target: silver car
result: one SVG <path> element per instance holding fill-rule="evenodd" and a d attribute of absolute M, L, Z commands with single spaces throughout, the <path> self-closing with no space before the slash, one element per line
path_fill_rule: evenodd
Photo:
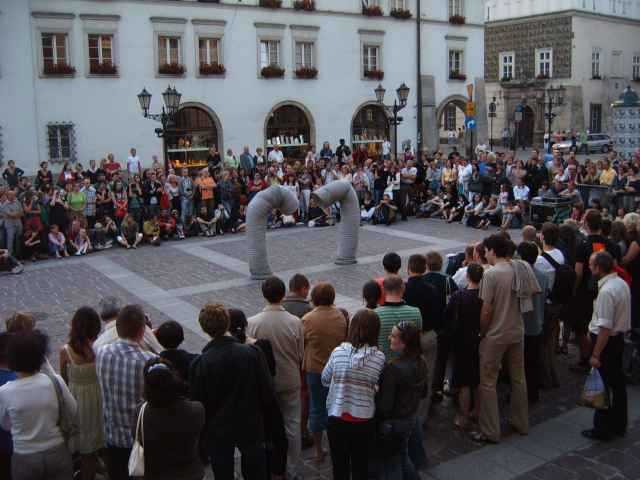
<path fill-rule="evenodd" d="M 588 153 L 597 152 L 606 153 L 613 149 L 613 143 L 611 138 L 608 134 L 595 133 L 587 135 L 587 141 Z M 563 153 L 567 153 L 571 150 L 572 144 L 570 139 L 554 144 L 553 148 Z"/>

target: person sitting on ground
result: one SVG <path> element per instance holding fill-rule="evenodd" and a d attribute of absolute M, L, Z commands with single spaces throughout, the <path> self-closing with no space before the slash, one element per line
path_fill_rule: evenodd
<path fill-rule="evenodd" d="M 79 256 L 84 255 L 92 251 L 92 247 L 90 239 L 85 228 L 81 228 L 73 243 L 74 243 L 74 247 L 76 251 L 75 255 Z"/>
<path fill-rule="evenodd" d="M 23 272 L 24 268 L 22 264 L 14 257 L 10 255 L 7 249 L 0 249 L 0 271 L 4 271 L 8 270 L 13 274 L 19 274 Z"/>
<path fill-rule="evenodd" d="M 99 314 L 104 325 L 104 329 L 93 344 L 93 348 L 97 351 L 100 347 L 114 342 L 118 340 L 118 335 L 116 321 L 119 313 L 122 308 L 122 303 L 119 298 L 112 296 L 106 296 L 101 299 L 98 305 Z M 139 342 L 143 350 L 156 354 L 160 354 L 164 349 L 149 326 L 145 325 L 143 337 L 141 342 Z"/>
<path fill-rule="evenodd" d="M 394 203 L 391 198 L 389 194 L 385 193 L 381 201 L 375 208 L 372 221 L 374 225 L 380 224 L 384 224 L 388 226 L 395 222 L 397 214 L 398 208 Z"/>
<path fill-rule="evenodd" d="M 144 222 L 143 229 L 145 241 L 149 242 L 152 245 L 156 246 L 160 246 L 161 243 L 160 230 L 158 215 L 153 215 L 151 218 Z"/>
<path fill-rule="evenodd" d="M 309 204 L 308 219 L 307 225 L 310 227 L 321 227 L 329 225 L 329 221 L 330 215 L 328 209 L 324 209 L 318 205 L 317 201 L 311 196 Z"/>
<path fill-rule="evenodd" d="M 40 250 L 41 246 L 40 236 L 40 232 L 36 230 L 26 227 L 23 237 L 24 248 L 23 251 L 24 252 L 23 257 L 25 260 L 28 259 L 35 263 L 37 258 L 37 254 Z"/>
<path fill-rule="evenodd" d="M 163 210 L 159 217 L 159 222 L 161 238 L 164 240 L 172 239 L 176 233 L 176 219 L 172 216 L 168 210 Z"/>
<path fill-rule="evenodd" d="M 50 226 L 50 232 L 48 235 L 49 249 L 49 253 L 59 259 L 63 257 L 67 257 L 69 256 L 66 245 L 66 239 L 64 234 L 59 230 L 58 225 L 54 224 Z"/>
<path fill-rule="evenodd" d="M 143 236 L 139 231 L 138 225 L 132 215 L 126 215 L 123 220 L 121 226 L 121 235 L 117 236 L 117 240 L 119 244 L 128 249 L 132 248 L 136 249 L 142 240 Z"/>
<path fill-rule="evenodd" d="M 198 356 L 178 347 L 184 342 L 184 329 L 177 321 L 170 320 L 163 323 L 154 331 L 155 337 L 164 350 L 160 353 L 160 357 L 170 362 L 184 382 L 188 381 L 188 374 L 192 361 Z"/>
<path fill-rule="evenodd" d="M 518 228 L 520 225 L 520 220 L 521 210 L 519 205 L 512 200 L 508 200 L 506 205 L 503 209 L 503 218 L 502 220 L 501 229 L 506 230 L 510 228 Z"/>

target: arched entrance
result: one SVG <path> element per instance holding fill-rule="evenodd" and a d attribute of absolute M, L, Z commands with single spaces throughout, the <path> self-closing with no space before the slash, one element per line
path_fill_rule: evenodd
<path fill-rule="evenodd" d="M 213 111 L 204 105 L 197 103 L 187 103 L 182 104 L 176 116 L 174 125 L 166 130 L 165 139 L 169 164 L 174 168 L 202 168 L 207 166 L 207 158 L 209 149 L 213 147 L 217 149 L 222 153 L 223 146 L 221 145 L 222 133 L 221 125 L 217 116 Z"/>
<path fill-rule="evenodd" d="M 533 110 L 529 105 L 525 105 L 522 112 L 522 120 L 518 126 L 518 142 L 519 146 L 529 147 L 533 145 L 534 130 L 535 120 L 535 115 Z"/>
<path fill-rule="evenodd" d="M 465 111 L 467 99 L 459 95 L 452 95 L 443 100 L 437 110 L 437 121 L 440 143 L 442 144 L 463 145 L 465 118 Z"/>
<path fill-rule="evenodd" d="M 353 151 L 362 147 L 366 148 L 369 158 L 378 159 L 382 154 L 383 144 L 385 140 L 390 140 L 390 124 L 389 119 L 383 107 L 376 103 L 371 103 L 363 104 L 356 112 L 352 120 L 351 127 L 351 142 Z"/>
<path fill-rule="evenodd" d="M 285 158 L 300 159 L 304 158 L 307 152 L 315 142 L 315 126 L 311 114 L 307 108 L 296 102 L 284 102 L 275 106 L 266 118 L 265 127 L 265 146 L 267 154 L 277 144 L 283 152 Z"/>

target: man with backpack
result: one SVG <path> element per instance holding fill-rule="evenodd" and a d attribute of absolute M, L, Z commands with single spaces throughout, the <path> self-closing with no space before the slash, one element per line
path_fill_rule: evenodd
<path fill-rule="evenodd" d="M 545 310 L 543 329 L 543 353 L 542 357 L 543 371 L 543 384 L 548 387 L 559 387 L 559 382 L 555 364 L 555 355 L 559 334 L 559 321 L 562 315 L 564 307 L 568 304 L 571 298 L 575 281 L 575 273 L 571 267 L 567 265 L 563 254 L 556 246 L 559 239 L 559 228 L 556 224 L 548 222 L 543 224 L 541 231 L 541 237 L 543 248 L 535 263 L 534 268 L 544 274 L 550 289 L 545 305 Z"/>

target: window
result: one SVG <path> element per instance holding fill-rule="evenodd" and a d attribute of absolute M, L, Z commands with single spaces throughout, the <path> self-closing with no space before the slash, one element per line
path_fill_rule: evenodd
<path fill-rule="evenodd" d="M 406 0 L 392 0 L 391 5 L 392 3 L 392 9 L 401 10 L 407 10 Z"/>
<path fill-rule="evenodd" d="M 450 131 L 455 131 L 457 128 L 456 121 L 457 111 L 457 107 L 453 104 L 449 104 L 446 108 L 444 113 L 445 117 L 444 126 L 445 130 Z"/>
<path fill-rule="evenodd" d="M 160 67 L 170 65 L 181 65 L 181 37 L 165 36 L 158 36 L 158 63 Z"/>
<path fill-rule="evenodd" d="M 464 0 L 449 0 L 449 17 L 455 16 L 456 15 L 460 16 L 464 16 Z"/>
<path fill-rule="evenodd" d="M 463 50 L 450 49 L 449 52 L 449 74 L 459 74 L 463 73 Z"/>
<path fill-rule="evenodd" d="M 261 68 L 272 66 L 280 66 L 280 41 L 276 40 L 270 40 L 266 41 L 260 41 L 260 64 Z"/>
<path fill-rule="evenodd" d="M 66 33 L 42 33 L 42 49 L 43 63 L 45 68 L 61 65 L 65 65 L 69 64 L 67 55 L 68 49 L 68 37 Z"/>
<path fill-rule="evenodd" d="M 611 72 L 613 77 L 622 77 L 622 51 L 616 50 L 612 52 L 612 72 Z"/>
<path fill-rule="evenodd" d="M 113 35 L 92 34 L 88 34 L 89 58 L 90 73 L 96 73 L 101 70 L 101 67 L 110 67 L 114 65 L 113 52 Z"/>
<path fill-rule="evenodd" d="M 311 42 L 296 42 L 295 47 L 295 66 L 296 70 L 303 68 L 314 68 L 313 57 L 313 50 L 314 44 Z"/>
<path fill-rule="evenodd" d="M 602 104 L 590 104 L 590 126 L 589 128 L 591 133 L 598 133 L 602 131 Z"/>
<path fill-rule="evenodd" d="M 364 44 L 363 47 L 363 67 L 365 72 L 372 71 L 376 71 L 380 70 L 379 54 L 380 48 L 379 46 L 368 45 Z"/>
<path fill-rule="evenodd" d="M 640 53 L 636 53 L 633 55 L 632 72 L 632 78 L 635 79 L 640 79 Z"/>
<path fill-rule="evenodd" d="M 592 78 L 600 78 L 600 51 L 597 47 L 592 50 L 591 65 L 591 72 Z"/>
<path fill-rule="evenodd" d="M 510 80 L 514 78 L 514 66 L 515 52 L 504 52 L 500 54 L 500 64 L 501 78 L 505 80 Z"/>
<path fill-rule="evenodd" d="M 48 134 L 49 156 L 50 161 L 55 162 L 75 161 L 75 149 L 74 126 L 70 123 L 63 123 L 59 124 L 48 124 Z"/>
<path fill-rule="evenodd" d="M 200 65 L 213 65 L 220 64 L 220 38 L 199 38 L 199 61 Z"/>
<path fill-rule="evenodd" d="M 535 56 L 536 54 L 536 76 L 542 78 L 552 78 L 552 70 L 553 54 L 552 49 L 548 48 L 543 49 L 536 49 Z"/>

